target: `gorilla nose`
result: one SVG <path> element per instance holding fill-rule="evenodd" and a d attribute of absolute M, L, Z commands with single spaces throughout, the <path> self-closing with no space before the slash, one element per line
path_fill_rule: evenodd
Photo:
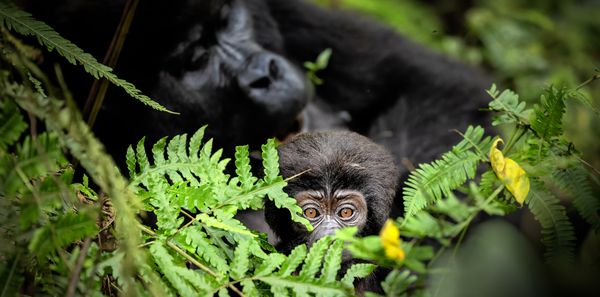
<path fill-rule="evenodd" d="M 279 61 L 275 55 L 268 53 L 261 53 L 255 55 L 250 58 L 244 70 L 238 75 L 238 82 L 241 88 L 248 92 L 253 90 L 268 89 L 280 76 L 280 68 Z"/>

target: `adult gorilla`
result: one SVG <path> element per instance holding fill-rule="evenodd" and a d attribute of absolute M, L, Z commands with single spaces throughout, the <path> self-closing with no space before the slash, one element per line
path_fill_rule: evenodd
<path fill-rule="evenodd" d="M 480 73 L 465 65 L 429 51 L 379 24 L 346 12 L 324 10 L 302 0 L 207 0 L 166 2 L 145 0 L 140 3 L 116 71 L 120 75 L 136 84 L 153 98 L 182 115 L 177 116 L 152 111 L 128 98 L 116 87 L 109 93 L 105 109 L 100 113 L 97 132 L 116 157 L 123 156 L 126 145 L 135 141 L 143 135 L 160 136 L 192 131 L 204 124 L 209 124 L 209 133 L 219 145 L 229 149 L 240 144 L 258 145 L 270 136 L 288 133 L 300 117 L 304 130 L 316 130 L 337 127 L 347 128 L 368 136 L 391 151 L 398 163 L 405 158 L 413 164 L 431 160 L 451 146 L 459 137 L 449 129 L 464 129 L 468 123 L 482 122 L 484 116 L 477 109 L 484 104 L 486 83 Z M 117 23 L 124 1 L 88 0 L 63 0 L 59 6 L 53 1 L 39 1 L 31 8 L 33 12 L 83 48 L 100 58 L 106 49 L 113 32 L 112 25 Z M 304 61 L 313 60 L 327 47 L 333 51 L 329 66 L 319 74 L 325 83 L 315 88 L 305 80 L 300 66 Z M 77 75 L 67 78 L 82 91 L 75 94 L 80 98 L 85 98 L 90 85 L 84 83 L 79 69 Z M 408 170 L 402 166 L 401 176 Z"/>

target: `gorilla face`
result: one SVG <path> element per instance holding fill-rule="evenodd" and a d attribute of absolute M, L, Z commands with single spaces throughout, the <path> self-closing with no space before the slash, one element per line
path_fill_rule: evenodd
<path fill-rule="evenodd" d="M 200 3 L 188 8 L 197 12 L 182 41 L 170 52 L 158 77 L 158 84 L 154 92 L 155 96 L 174 110 L 180 112 L 188 127 L 209 124 L 209 129 L 219 130 L 219 137 L 229 137 L 228 143 L 251 143 L 256 139 L 263 139 L 289 127 L 303 109 L 312 95 L 312 88 L 301 71 L 282 56 L 264 47 L 258 43 L 255 37 L 254 21 L 251 12 L 242 0 L 211 0 L 209 1 L 195 1 Z"/>

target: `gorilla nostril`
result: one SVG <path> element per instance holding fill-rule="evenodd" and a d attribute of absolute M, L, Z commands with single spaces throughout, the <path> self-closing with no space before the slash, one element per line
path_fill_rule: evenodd
<path fill-rule="evenodd" d="M 268 67 L 269 73 L 269 77 L 273 78 L 277 78 L 279 74 L 279 69 L 275 60 L 273 58 L 269 63 Z"/>
<path fill-rule="evenodd" d="M 262 77 L 250 83 L 249 86 L 252 89 L 265 89 L 269 87 L 271 83 L 271 80 L 267 77 Z"/>

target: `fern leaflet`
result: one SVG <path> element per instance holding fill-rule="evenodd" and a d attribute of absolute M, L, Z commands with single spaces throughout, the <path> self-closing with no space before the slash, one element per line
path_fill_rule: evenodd
<path fill-rule="evenodd" d="M 525 201 L 531 211 L 542 227 L 542 243 L 547 247 L 546 256 L 551 262 L 560 256 L 564 256 L 569 259 L 573 259 L 573 248 L 575 237 L 573 228 L 566 214 L 565 208 L 561 205 L 559 200 L 538 181 L 532 180 L 530 192 Z"/>
<path fill-rule="evenodd" d="M 61 36 L 48 25 L 40 21 L 36 20 L 28 13 L 19 9 L 12 4 L 4 1 L 0 1 L 0 24 L 21 34 L 27 36 L 35 36 L 40 44 L 44 45 L 50 51 L 55 50 L 69 62 L 74 65 L 78 63 L 82 65 L 87 72 L 97 79 L 102 77 L 114 84 L 124 89 L 129 95 L 154 109 L 170 113 L 174 113 L 142 93 L 132 84 L 124 80 L 119 78 L 113 73 L 111 68 L 98 62 L 94 57 L 66 39 Z"/>

